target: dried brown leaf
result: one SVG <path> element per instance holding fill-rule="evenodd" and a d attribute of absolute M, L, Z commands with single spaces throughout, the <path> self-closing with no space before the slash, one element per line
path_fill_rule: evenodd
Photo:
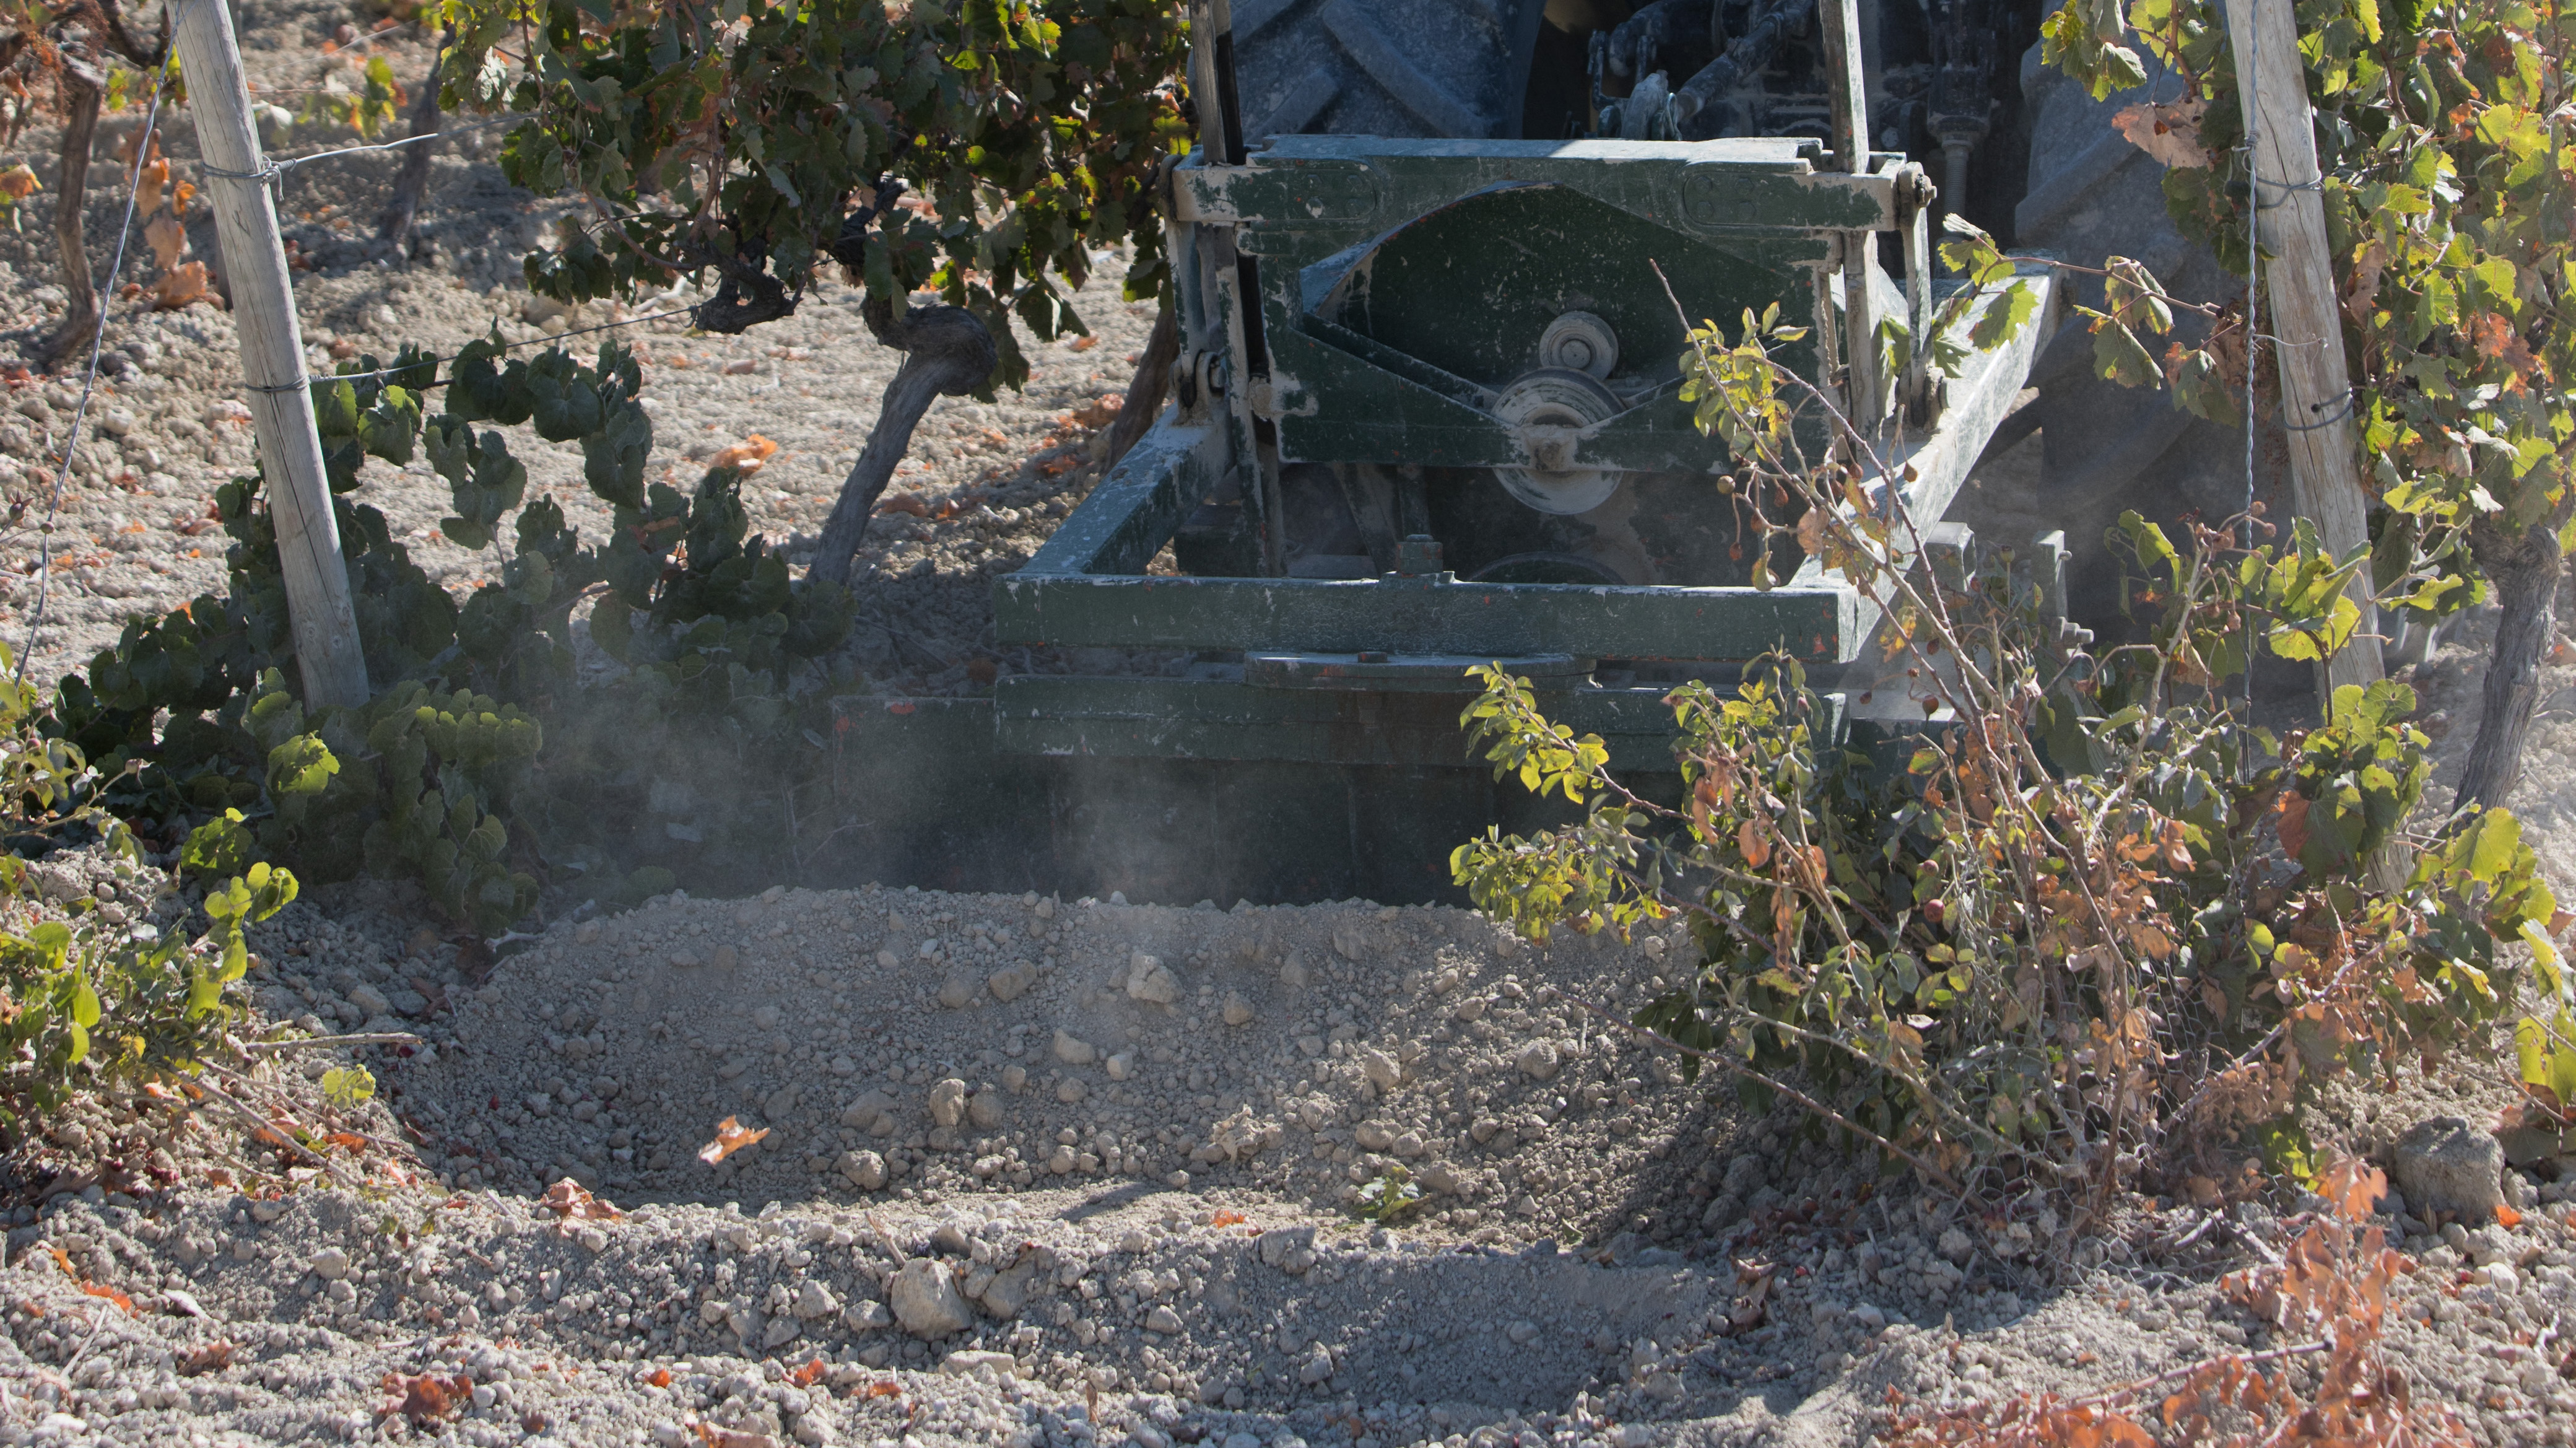
<path fill-rule="evenodd" d="M 768 1128 L 753 1130 L 740 1126 L 736 1117 L 728 1116 L 718 1125 L 715 1139 L 699 1150 L 697 1158 L 709 1165 L 715 1165 L 734 1153 L 757 1143 L 769 1134 Z"/>
<path fill-rule="evenodd" d="M 2208 106 L 2205 100 L 2194 99 L 2170 104 L 2140 103 L 2124 108 L 2113 116 L 2113 126 L 2126 138 L 2164 166 L 2179 168 L 2203 168 L 2209 164 L 2209 156 L 2199 137 L 2199 124 Z"/>
<path fill-rule="evenodd" d="M 153 250 L 157 266 L 166 272 L 176 266 L 188 245 L 185 229 L 176 218 L 165 213 L 153 217 L 144 228 L 145 238 Z"/>

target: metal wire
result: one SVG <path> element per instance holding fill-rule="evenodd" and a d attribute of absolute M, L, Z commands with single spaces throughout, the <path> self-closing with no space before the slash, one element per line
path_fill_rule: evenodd
<path fill-rule="evenodd" d="M 107 322 L 106 307 L 115 296 L 138 199 L 140 174 L 150 153 L 158 115 L 176 54 L 171 50 L 156 76 L 146 123 L 137 142 L 124 212 L 105 287 L 98 291 L 91 349 L 82 390 L 71 420 L 60 464 L 53 477 L 47 515 L 40 531 L 36 597 L 19 655 L 13 662 L 12 683 L 23 683 L 49 603 L 53 532 L 58 522 L 63 495 L 88 408 L 95 391 Z"/>
<path fill-rule="evenodd" d="M 390 150 L 514 122 L 516 118 L 490 119 L 388 142 L 344 147 L 284 159 L 265 158 L 257 171 L 234 171 L 199 162 L 202 175 L 231 180 L 250 180 L 273 184 L 282 181 L 285 173 L 297 166 L 337 156 Z"/>

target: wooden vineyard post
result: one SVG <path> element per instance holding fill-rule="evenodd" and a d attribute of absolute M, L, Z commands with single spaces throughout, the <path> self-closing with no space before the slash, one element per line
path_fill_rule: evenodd
<path fill-rule="evenodd" d="M 2275 342 L 2290 457 L 2293 508 L 2314 523 L 2325 548 L 2339 557 L 2367 544 L 2366 497 L 2358 472 L 2351 389 L 2321 191 L 2312 115 L 2291 0 L 2227 0 L 2226 10 L 2241 92 L 2254 98 L 2257 235 L 2270 260 L 2264 267 L 2268 330 Z M 2367 564 L 2353 579 L 2350 592 L 2363 617 L 2354 639 L 2322 665 L 2327 707 L 2334 687 L 2366 684 L 2384 677 Z"/>
<path fill-rule="evenodd" d="M 268 497 L 277 535 L 292 633 L 308 706 L 352 707 L 366 703 L 370 691 L 304 366 L 300 326 L 267 171 L 252 120 L 241 59 L 225 0 L 178 0 L 175 33 L 208 181 L 205 190 L 216 221 Z"/>

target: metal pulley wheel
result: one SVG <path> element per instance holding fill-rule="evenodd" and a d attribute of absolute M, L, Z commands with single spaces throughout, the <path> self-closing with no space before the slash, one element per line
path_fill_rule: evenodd
<path fill-rule="evenodd" d="M 1532 370 L 1505 386 L 1491 413 L 1510 428 L 1531 461 L 1529 465 L 1496 468 L 1497 478 L 1513 496 L 1540 512 L 1563 516 L 1587 513 L 1609 499 L 1622 481 L 1616 471 L 1572 466 L 1579 431 L 1612 418 L 1625 409 L 1615 394 L 1593 375 L 1562 366 Z"/>
<path fill-rule="evenodd" d="M 1607 322 L 1590 312 L 1568 311 L 1555 318 L 1543 332 L 1538 349 L 1540 367 L 1563 368 L 1587 374 L 1597 379 L 1607 379 L 1615 369 L 1619 355 L 1618 339 Z"/>

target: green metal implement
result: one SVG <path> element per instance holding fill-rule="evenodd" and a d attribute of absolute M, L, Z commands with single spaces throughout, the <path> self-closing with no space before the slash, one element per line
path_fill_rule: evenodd
<path fill-rule="evenodd" d="M 1473 665 L 1492 660 L 1531 680 L 1548 715 L 1606 740 L 1619 770 L 1670 772 L 1673 680 L 1730 677 L 1745 659 L 1784 650 L 1825 678 L 1861 655 L 1882 608 L 1865 590 L 1795 554 L 1771 560 L 1782 587 L 1750 586 L 1759 539 L 1715 484 L 1731 461 L 1679 397 L 1687 317 L 1725 323 L 1774 306 L 1806 335 L 1778 355 L 1867 435 L 1920 523 L 1939 521 L 2025 381 L 2055 318 L 2055 277 L 2033 269 L 2043 308 L 2012 340 L 1948 379 L 1887 369 L 1879 322 L 1900 317 L 1922 338 L 1951 286 L 1930 275 L 1930 183 L 1903 156 L 1865 154 L 1857 99 L 1837 109 L 1837 146 L 1797 137 L 1700 141 L 1433 140 L 1295 135 L 1244 146 L 1223 59 L 1228 15 L 1220 2 L 1194 16 L 1203 144 L 1164 175 L 1182 340 L 1172 403 L 1028 564 L 995 584 L 1000 643 L 1188 652 L 1179 677 L 1012 675 L 997 683 L 975 767 L 1049 803 L 1055 863 L 1189 814 L 1134 764 L 1199 760 L 1274 768 L 1252 791 L 1344 794 L 1349 860 L 1363 857 L 1358 779 L 1421 798 L 1449 843 L 1513 813 L 1485 789 L 1457 725 Z M 912 720 L 855 708 L 846 729 L 901 759 Z M 1290 854 L 1334 833 L 1327 808 L 1277 844 Z M 1423 899 L 1446 882 L 1365 886 Z M 984 729 L 972 707 L 937 711 L 954 727 Z M 1199 894 L 1183 867 L 1153 894 Z M 1798 439 L 1820 461 L 1832 443 L 1820 425 Z M 1088 835 L 1059 828 L 1075 807 L 1093 812 Z M 1857 44 L 1842 36 L 1842 65 L 1858 74 Z"/>

